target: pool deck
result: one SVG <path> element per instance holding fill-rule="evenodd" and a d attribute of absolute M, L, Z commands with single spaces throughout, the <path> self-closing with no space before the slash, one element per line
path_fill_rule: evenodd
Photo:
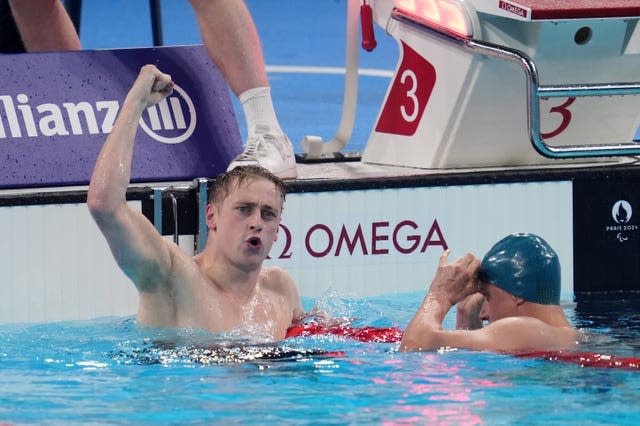
<path fill-rule="evenodd" d="M 620 166 L 638 165 L 638 158 L 632 157 L 622 157 L 605 161 L 587 161 L 554 165 L 509 166 L 501 167 L 430 169 L 366 163 L 359 161 L 352 161 L 305 163 L 298 163 L 298 181 L 377 179 L 428 176 L 436 177 L 453 176 L 462 174 L 495 173 L 521 171 L 519 172 L 534 171 L 569 171 L 577 169 L 586 169 L 593 168 L 594 170 L 615 169 Z"/>
<path fill-rule="evenodd" d="M 297 163 L 298 178 L 287 181 L 293 188 L 309 189 L 317 184 L 322 188 L 329 188 L 337 186 L 347 189 L 352 185 L 357 187 L 364 182 L 375 186 L 393 181 L 401 185 L 410 180 L 419 180 L 425 182 L 434 182 L 441 185 L 469 182 L 497 183 L 503 181 L 531 181 L 552 179 L 569 179 L 578 174 L 615 174 L 619 172 L 629 173 L 640 172 L 640 157 L 618 157 L 599 161 L 583 161 L 579 162 L 523 166 L 483 167 L 432 169 L 368 163 L 357 160 L 341 161 L 322 160 L 302 161 Z M 0 199 L 10 200 L 21 195 L 31 197 L 35 194 L 86 192 L 88 185 L 40 187 L 0 189 Z M 157 182 L 143 182 L 130 184 L 130 188 L 146 188 L 189 187 L 193 181 L 159 181 Z M 201 176 L 205 178 L 214 178 L 211 176 Z"/>

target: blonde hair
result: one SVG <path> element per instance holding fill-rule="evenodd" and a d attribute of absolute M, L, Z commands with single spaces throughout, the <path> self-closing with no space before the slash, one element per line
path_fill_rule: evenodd
<path fill-rule="evenodd" d="M 254 165 L 248 165 L 244 166 L 239 166 L 229 171 L 220 174 L 214 181 L 209 192 L 209 202 L 218 205 L 228 196 L 232 189 L 238 188 L 241 184 L 255 180 L 259 178 L 263 178 L 272 182 L 280 193 L 283 205 L 286 197 L 286 188 L 284 182 L 278 177 L 263 167 Z"/>

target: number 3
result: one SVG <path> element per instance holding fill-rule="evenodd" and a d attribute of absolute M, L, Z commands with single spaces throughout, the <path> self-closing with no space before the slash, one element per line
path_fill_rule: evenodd
<path fill-rule="evenodd" d="M 403 84 L 405 84 L 406 79 L 409 78 L 411 79 L 411 88 L 406 93 L 407 97 L 412 101 L 413 105 L 411 114 L 407 114 L 405 106 L 401 104 L 400 111 L 401 109 L 401 114 L 404 120 L 410 123 L 414 121 L 417 118 L 419 110 L 419 105 L 418 100 L 416 95 L 417 85 L 417 78 L 415 74 L 412 70 L 408 69 L 402 73 L 400 81 Z"/>
<path fill-rule="evenodd" d="M 551 113 L 557 113 L 561 114 L 562 118 L 560 125 L 554 130 L 550 132 L 546 133 L 541 133 L 541 137 L 548 139 L 552 138 L 556 136 L 565 130 L 569 125 L 572 118 L 572 114 L 568 107 L 573 104 L 576 99 L 575 97 L 569 97 L 566 102 L 559 106 L 552 107 L 549 111 Z"/>

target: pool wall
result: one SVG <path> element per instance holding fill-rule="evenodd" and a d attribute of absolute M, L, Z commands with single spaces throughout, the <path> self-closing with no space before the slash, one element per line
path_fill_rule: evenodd
<path fill-rule="evenodd" d="M 137 309 L 137 293 L 113 260 L 106 242 L 90 216 L 85 203 L 55 204 L 7 206 L 0 207 L 0 227 L 3 237 L 0 241 L 0 256 L 2 260 L 3 283 L 0 289 L 0 322 L 40 322 L 91 318 L 112 315 L 129 315 Z"/>
<path fill-rule="evenodd" d="M 427 288 L 444 249 L 451 249 L 450 260 L 471 252 L 481 257 L 496 241 L 512 232 L 532 232 L 543 236 L 558 252 L 564 265 L 573 264 L 571 182 L 539 182 L 534 183 L 517 183 L 391 188 L 293 193 L 288 197 L 279 239 L 271 251 L 273 259 L 269 263 L 278 264 L 288 269 L 296 279 L 303 295 L 318 297 L 329 288 L 357 296 L 369 296 L 395 292 L 410 292 Z M 571 266 L 562 271 L 565 294 L 572 293 L 573 273 Z"/>
<path fill-rule="evenodd" d="M 406 182 L 409 186 L 384 187 L 381 182 L 368 182 L 367 187 L 360 187 L 355 180 L 352 190 L 344 184 L 319 187 L 301 182 L 291 184 L 279 237 L 266 263 L 280 265 L 290 271 L 298 284 L 302 296 L 316 298 L 331 289 L 346 296 L 363 297 L 399 292 L 411 292 L 426 289 L 443 249 L 450 248 L 452 258 L 470 252 L 481 255 L 497 240 L 508 233 L 526 231 L 541 234 L 555 247 L 564 266 L 573 264 L 572 197 L 572 182 L 564 181 L 415 186 L 416 182 Z M 56 191 L 0 194 L 0 230 L 5 237 L 0 242 L 0 252 L 5 263 L 5 282 L 0 288 L 0 322 L 41 322 L 84 319 L 106 316 L 134 315 L 138 298 L 134 287 L 118 268 L 103 237 L 92 220 L 85 203 L 86 189 L 72 191 L 61 188 Z M 178 197 L 179 245 L 189 253 L 195 253 L 198 241 L 197 225 L 198 207 L 188 195 Z M 130 189 L 129 202 L 154 221 L 153 187 Z M 173 217 L 167 203 L 163 201 L 163 232 L 168 239 L 174 236 Z M 572 298 L 573 268 L 565 267 L 562 272 L 564 296 Z"/>

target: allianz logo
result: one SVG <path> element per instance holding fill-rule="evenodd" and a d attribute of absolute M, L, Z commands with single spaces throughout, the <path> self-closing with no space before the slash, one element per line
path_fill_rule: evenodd
<path fill-rule="evenodd" d="M 66 101 L 60 105 L 53 103 L 31 104 L 28 95 L 21 93 L 14 97 L 9 95 L 0 95 L 0 139 L 29 137 L 33 138 L 40 137 L 63 136 L 91 134 L 107 134 L 111 132 L 120 107 L 118 100 L 100 100 L 93 103 L 83 101 L 75 103 Z M 187 93 L 179 86 L 175 85 L 173 94 L 156 105 L 149 108 L 143 114 L 139 123 L 144 132 L 156 141 L 167 144 L 178 144 L 188 139 L 194 132 L 196 125 L 196 112 L 193 102 Z"/>

